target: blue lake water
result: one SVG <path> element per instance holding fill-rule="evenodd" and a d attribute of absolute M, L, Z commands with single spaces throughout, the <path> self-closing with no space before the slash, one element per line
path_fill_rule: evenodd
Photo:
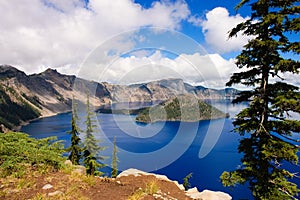
<path fill-rule="evenodd" d="M 193 173 L 193 177 L 190 180 L 192 187 L 196 186 L 199 191 L 206 189 L 227 192 L 235 199 L 252 199 L 250 192 L 246 186 L 240 186 L 233 188 L 226 188 L 222 186 L 219 178 L 223 171 L 230 171 L 235 169 L 239 166 L 241 155 L 236 152 L 240 137 L 238 134 L 230 132 L 233 128 L 232 119 L 207 120 L 198 122 L 158 122 L 146 125 L 139 123 L 135 123 L 134 116 L 111 114 L 97 114 L 97 121 L 99 132 L 96 137 L 102 141 L 100 145 L 108 147 L 102 153 L 103 156 L 111 157 L 112 151 L 112 142 L 114 137 L 116 137 L 118 149 L 119 165 L 120 170 L 131 168 L 136 168 L 145 171 L 166 175 L 171 179 L 176 180 L 182 183 L 182 179 L 189 173 Z M 22 127 L 21 131 L 25 132 L 36 138 L 40 138 L 52 136 L 57 136 L 59 140 L 64 140 L 66 146 L 70 146 L 70 135 L 66 133 L 70 129 L 71 113 L 65 113 L 50 117 L 44 118 L 33 121 L 29 124 Z M 222 102 L 214 102 L 213 105 L 226 112 L 229 112 L 232 117 L 246 105 L 241 104 L 233 106 L 228 100 Z M 293 171 L 299 172 L 300 168 L 297 166 L 292 167 Z M 111 162 L 109 158 L 104 162 L 109 166 Z M 109 175 L 109 167 L 103 170 Z M 298 185 L 300 185 L 300 180 L 295 180 Z M 84 114 L 80 114 L 80 118 L 84 118 Z"/>

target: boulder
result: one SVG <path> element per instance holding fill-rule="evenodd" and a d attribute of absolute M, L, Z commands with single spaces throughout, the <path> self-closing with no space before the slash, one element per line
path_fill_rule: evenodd
<path fill-rule="evenodd" d="M 68 166 L 72 166 L 72 162 L 69 160 L 67 160 L 63 163 Z"/>
<path fill-rule="evenodd" d="M 45 184 L 47 185 L 44 185 L 42 189 L 45 190 L 53 188 L 54 187 L 50 184 Z"/>
<path fill-rule="evenodd" d="M 82 175 L 86 175 L 86 168 L 83 166 L 79 165 L 75 165 L 73 170 L 72 173 L 76 173 Z"/>

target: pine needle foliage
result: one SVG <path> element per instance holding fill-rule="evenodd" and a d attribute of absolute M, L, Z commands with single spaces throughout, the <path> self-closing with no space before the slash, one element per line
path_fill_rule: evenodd
<path fill-rule="evenodd" d="M 114 137 L 114 145 L 113 149 L 112 162 L 111 166 L 112 168 L 111 176 L 112 178 L 116 178 L 118 174 L 118 164 L 116 164 L 120 161 L 119 160 L 117 156 L 118 148 L 117 150 L 116 141 L 116 137 Z"/>
<path fill-rule="evenodd" d="M 101 151 L 105 149 L 105 147 L 103 147 L 99 146 L 100 141 L 96 139 L 94 135 L 96 131 L 97 126 L 95 125 L 96 121 L 92 119 L 96 117 L 94 112 L 91 109 L 91 107 L 89 99 L 89 95 L 87 95 L 86 110 L 87 113 L 85 122 L 86 126 L 84 142 L 84 162 L 85 166 L 87 169 L 87 174 L 91 175 L 95 175 L 99 174 L 99 173 L 98 169 L 104 167 L 104 165 L 97 162 L 105 159 L 105 157 L 99 155 Z"/>
<path fill-rule="evenodd" d="M 72 116 L 71 125 L 72 127 L 71 131 L 68 131 L 69 134 L 71 134 L 71 146 L 65 150 L 68 152 L 70 152 L 68 158 L 74 165 L 78 165 L 80 164 L 80 160 L 83 155 L 83 150 L 81 140 L 79 136 L 79 129 L 77 125 L 78 118 L 76 102 L 75 102 L 73 98 L 72 109 Z"/>
<path fill-rule="evenodd" d="M 84 166 L 86 167 L 86 171 L 87 175 L 91 175 L 98 176 L 102 175 L 103 173 L 99 171 L 99 167 L 100 168 L 104 167 L 104 165 L 98 162 L 96 157 L 87 150 L 85 150 L 83 155 L 84 157 Z"/>
<path fill-rule="evenodd" d="M 192 177 L 193 173 L 189 173 L 188 175 L 183 178 L 183 185 L 185 189 L 185 191 L 189 190 L 191 187 L 190 180 Z"/>
<path fill-rule="evenodd" d="M 292 182 L 295 177 L 296 172 L 288 171 L 282 163 L 287 162 L 294 164 L 298 164 L 298 158 L 297 154 L 299 147 L 299 142 L 293 138 L 293 134 L 300 133 L 300 121 L 290 117 L 295 113 L 300 113 L 300 98 L 299 87 L 289 83 L 283 78 L 285 74 L 294 74 L 295 75 L 299 73 L 299 61 L 294 59 L 300 52 L 300 44 L 298 39 L 295 39 L 300 29 L 300 20 L 299 15 L 300 9 L 299 0 L 242 0 L 237 8 L 248 5 L 252 8 L 251 18 L 239 24 L 230 32 L 229 36 L 233 37 L 240 33 L 253 37 L 244 47 L 236 62 L 238 68 L 243 69 L 243 71 L 232 75 L 227 85 L 240 84 L 252 87 L 252 91 L 241 92 L 238 98 L 234 99 L 234 103 L 249 101 L 250 105 L 239 113 L 233 123 L 235 127 L 234 131 L 243 136 L 238 147 L 238 151 L 243 154 L 242 163 L 241 167 L 234 171 L 230 172 L 224 172 L 221 177 L 223 185 L 228 186 L 233 186 L 237 184 L 243 184 L 247 182 L 255 199 L 295 199 L 299 191 L 296 184 Z"/>
<path fill-rule="evenodd" d="M 26 170 L 31 167 L 37 170 L 60 169 L 63 165 L 64 159 L 62 156 L 64 149 L 62 141 L 57 141 L 57 137 L 51 137 L 40 139 L 35 139 L 30 137 L 24 133 L 10 132 L 5 134 L 0 133 L 0 176 L 3 177 L 9 176 L 11 175 L 15 177 L 21 177 L 26 174 Z"/>

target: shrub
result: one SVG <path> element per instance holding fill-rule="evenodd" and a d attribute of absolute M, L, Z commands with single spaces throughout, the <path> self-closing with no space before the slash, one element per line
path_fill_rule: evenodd
<path fill-rule="evenodd" d="M 21 177 L 25 174 L 28 167 L 32 167 L 36 169 L 45 171 L 51 169 L 55 170 L 60 169 L 63 163 L 64 158 L 62 158 L 63 146 L 60 140 L 58 142 L 56 137 L 51 137 L 47 138 L 39 139 L 30 138 L 27 134 L 11 132 L 6 134 L 0 134 L 0 173 L 2 177 L 4 177 L 12 175 L 16 177 Z"/>

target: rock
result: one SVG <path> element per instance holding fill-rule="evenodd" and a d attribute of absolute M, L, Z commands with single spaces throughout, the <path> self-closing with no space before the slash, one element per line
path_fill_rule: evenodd
<path fill-rule="evenodd" d="M 198 191 L 196 187 L 195 188 L 189 189 L 186 193 L 186 195 L 194 199 L 211 200 L 231 200 L 232 198 L 229 194 L 222 192 L 218 192 L 207 190 L 205 190 L 201 192 Z"/>
<path fill-rule="evenodd" d="M 83 166 L 79 165 L 75 165 L 74 167 L 74 171 L 73 169 L 72 173 L 76 173 L 82 175 L 86 175 L 86 168 Z"/>
<path fill-rule="evenodd" d="M 121 182 L 120 181 L 116 181 L 117 184 L 121 185 Z"/>
<path fill-rule="evenodd" d="M 72 166 L 72 162 L 70 160 L 66 160 L 64 163 L 65 165 Z"/>
<path fill-rule="evenodd" d="M 50 184 L 45 184 L 47 185 L 44 185 L 42 189 L 45 190 L 53 188 L 54 187 Z"/>
<path fill-rule="evenodd" d="M 128 169 L 120 173 L 117 177 L 120 178 L 120 177 L 132 175 L 137 176 L 144 174 L 149 174 L 145 172 L 143 172 L 143 171 L 131 168 L 129 169 Z"/>
<path fill-rule="evenodd" d="M 2 124 L 0 126 L 0 133 L 5 133 L 9 132 L 9 129 L 7 128 Z"/>
<path fill-rule="evenodd" d="M 186 195 L 194 199 L 200 198 L 199 197 L 200 193 L 196 187 L 192 188 L 187 191 L 186 190 Z"/>
<path fill-rule="evenodd" d="M 58 190 L 58 191 L 53 192 L 49 193 L 48 194 L 49 197 L 58 195 L 62 195 L 64 193 L 62 192 Z"/>
<path fill-rule="evenodd" d="M 21 191 L 18 189 L 11 189 L 7 191 L 8 194 L 17 193 Z"/>
<path fill-rule="evenodd" d="M 177 181 L 173 181 L 178 188 L 183 191 L 185 191 L 185 189 L 183 185 L 178 183 Z"/>

